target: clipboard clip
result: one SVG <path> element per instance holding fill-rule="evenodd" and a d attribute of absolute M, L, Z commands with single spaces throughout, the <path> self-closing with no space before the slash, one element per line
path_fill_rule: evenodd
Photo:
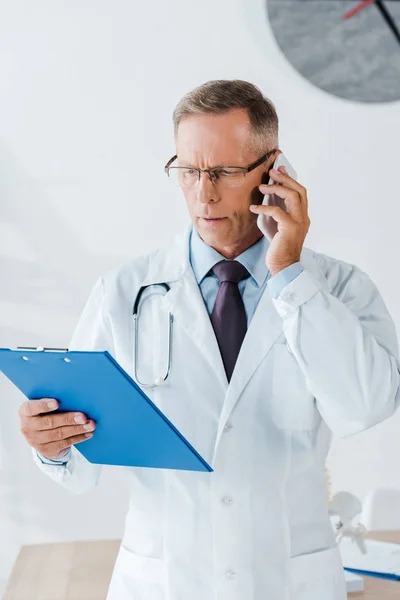
<path fill-rule="evenodd" d="M 37 346 L 39 347 L 23 347 L 17 346 L 17 350 L 29 351 L 54 352 L 69 352 L 68 348 L 56 348 Z"/>

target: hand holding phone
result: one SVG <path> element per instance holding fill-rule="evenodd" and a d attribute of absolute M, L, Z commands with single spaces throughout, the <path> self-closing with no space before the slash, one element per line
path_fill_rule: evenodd
<path fill-rule="evenodd" d="M 277 222 L 270 216 L 258 214 L 257 225 L 262 232 L 269 240 L 271 242 L 278 229 Z M 278 170 L 280 166 L 285 166 L 287 170 L 287 174 L 293 179 L 297 180 L 297 174 L 283 153 L 279 154 L 271 168 Z M 284 200 L 275 194 L 271 194 L 269 195 L 265 195 L 262 204 L 270 206 L 278 206 L 286 212 L 286 206 Z M 268 185 L 275 183 L 271 178 L 269 178 Z"/>

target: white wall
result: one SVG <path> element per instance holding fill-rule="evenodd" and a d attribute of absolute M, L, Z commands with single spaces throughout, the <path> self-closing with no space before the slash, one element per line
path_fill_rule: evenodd
<path fill-rule="evenodd" d="M 213 78 L 242 78 L 256 83 L 275 103 L 281 120 L 281 146 L 298 171 L 300 181 L 308 187 L 312 227 L 305 245 L 356 264 L 368 272 L 378 286 L 396 322 L 400 324 L 397 272 L 399 197 L 397 185 L 399 155 L 396 131 L 400 131 L 400 103 L 378 106 L 354 104 L 328 96 L 303 80 L 283 58 L 265 22 L 262 0 L 172 0 L 166 1 L 78 0 L 4 0 L 0 2 L 0 272 L 0 346 L 67 344 L 84 302 L 96 277 L 111 267 L 154 248 L 184 226 L 188 219 L 183 200 L 169 189 L 162 167 L 174 151 L 170 113 L 182 94 L 200 83 Z M 86 497 L 75 497 L 54 485 L 30 461 L 30 450 L 19 433 L 16 411 L 23 399 L 4 378 L 0 382 L 0 578 L 5 576 L 22 542 L 120 536 L 127 497 L 119 468 L 107 470 L 97 491 Z M 391 420 L 351 439 L 335 442 L 329 459 L 334 491 L 345 488 L 363 497 L 369 488 L 384 485 L 399 486 L 400 413 Z"/>

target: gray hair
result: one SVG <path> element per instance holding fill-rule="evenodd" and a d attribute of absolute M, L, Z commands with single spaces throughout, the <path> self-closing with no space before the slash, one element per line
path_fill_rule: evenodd
<path fill-rule="evenodd" d="M 246 109 L 248 114 L 253 135 L 252 134 L 251 148 L 260 155 L 278 147 L 278 117 L 273 103 L 263 95 L 259 88 L 248 82 L 240 80 L 213 80 L 205 83 L 186 94 L 179 102 L 175 108 L 173 114 L 174 131 L 176 136 L 180 122 L 186 117 L 191 115 L 210 114 L 223 114 L 234 109 Z"/>

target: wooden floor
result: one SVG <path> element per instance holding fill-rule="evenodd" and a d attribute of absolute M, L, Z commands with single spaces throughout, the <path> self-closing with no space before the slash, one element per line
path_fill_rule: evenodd
<path fill-rule="evenodd" d="M 105 600 L 114 564 L 120 543 L 118 540 L 92 541 L 24 546 L 20 552 L 11 575 L 3 600 Z M 365 577 L 365 592 L 348 595 L 350 599 L 379 600 L 400 600 L 400 582 Z M 400 532 L 371 533 L 371 538 L 400 544 Z"/>
<path fill-rule="evenodd" d="M 105 600 L 112 571 L 119 547 L 121 541 L 92 541 L 24 546 L 21 550 L 14 567 L 3 600 Z"/>

